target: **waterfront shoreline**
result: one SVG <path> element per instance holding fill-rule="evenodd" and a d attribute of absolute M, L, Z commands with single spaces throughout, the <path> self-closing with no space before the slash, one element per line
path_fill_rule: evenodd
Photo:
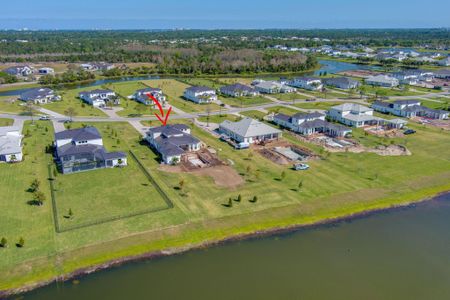
<path fill-rule="evenodd" d="M 31 291 L 51 284 L 55 282 L 62 282 L 72 280 L 83 277 L 96 272 L 121 266 L 128 263 L 143 261 L 159 258 L 182 254 L 188 252 L 222 245 L 233 242 L 259 238 L 266 238 L 272 236 L 291 233 L 305 229 L 313 229 L 321 226 L 337 224 L 363 218 L 369 217 L 376 214 L 391 212 L 397 209 L 408 209 L 420 204 L 435 200 L 450 195 L 450 189 L 419 200 L 401 204 L 393 204 L 388 207 L 371 209 L 333 218 L 327 218 L 316 222 L 299 224 L 281 227 L 275 227 L 268 229 L 258 230 L 248 233 L 233 235 L 222 239 L 206 241 L 201 243 L 182 247 L 169 248 L 165 250 L 161 250 L 148 252 L 137 255 L 126 256 L 88 267 L 80 268 L 72 272 L 46 280 L 41 281 L 18 288 L 4 290 L 0 292 L 0 299 L 5 299 L 11 296 L 27 293 Z"/>

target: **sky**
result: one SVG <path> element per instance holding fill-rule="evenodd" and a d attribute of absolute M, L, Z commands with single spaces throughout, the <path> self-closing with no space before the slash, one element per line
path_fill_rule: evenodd
<path fill-rule="evenodd" d="M 203 29 L 244 29 L 289 28 L 301 29 L 314 28 L 411 28 L 450 27 L 450 1 L 446 0 L 373 0 L 369 1 L 361 0 L 270 0 L 234 0 L 216 1 L 186 0 L 182 1 L 168 0 L 24 0 L 16 1 L 0 0 L 0 29 L 19 29 L 23 28 L 36 29 L 167 29 L 180 28 Z"/>

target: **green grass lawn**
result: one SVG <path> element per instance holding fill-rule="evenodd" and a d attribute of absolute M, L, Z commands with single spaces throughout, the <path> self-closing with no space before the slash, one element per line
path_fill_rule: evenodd
<path fill-rule="evenodd" d="M 432 100 L 436 100 L 440 102 L 427 100 L 422 99 L 418 99 L 421 101 L 422 105 L 433 109 L 438 109 L 445 110 L 449 108 L 450 106 L 450 99 L 448 98 L 441 97 L 439 98 L 432 98 Z"/>
<path fill-rule="evenodd" d="M 12 126 L 14 122 L 14 120 L 13 119 L 5 118 L 0 118 L 0 127 L 5 126 Z"/>
<path fill-rule="evenodd" d="M 299 90 L 301 93 L 310 95 L 312 96 L 308 98 L 322 98 L 326 99 L 337 98 L 344 98 L 342 99 L 348 98 L 348 93 L 345 93 L 333 91 L 333 89 L 328 89 L 328 92 L 324 93 L 323 92 L 315 91 Z"/>
<path fill-rule="evenodd" d="M 227 114 L 224 114 L 220 115 L 211 115 L 209 118 L 209 122 L 214 123 L 220 123 L 224 121 L 224 120 L 237 121 L 240 119 L 238 116 Z M 197 119 L 202 122 L 207 122 L 207 117 L 204 116 Z"/>
<path fill-rule="evenodd" d="M 233 107 L 239 107 L 254 106 L 272 102 L 272 101 L 262 96 L 246 97 L 228 97 L 223 95 L 219 95 L 218 97 L 220 101 Z"/>
<path fill-rule="evenodd" d="M 375 87 L 367 85 L 365 85 L 366 93 L 369 94 L 375 95 L 377 91 L 381 91 L 381 92 L 385 93 L 386 96 L 419 96 L 425 94 L 422 92 L 417 92 L 409 90 L 401 90 L 397 88 L 393 88 Z"/>
<path fill-rule="evenodd" d="M 52 141 L 51 129 L 35 128 L 28 123 L 32 136 L 25 139 L 25 162 L 12 165 L 0 165 L 0 181 L 8 183 L 0 185 L 0 226 L 3 235 L 13 242 L 23 235 L 26 241 L 25 248 L 19 249 L 13 246 L 0 250 L 0 289 L 15 286 L 128 255 L 137 255 L 145 252 L 197 244 L 206 240 L 215 241 L 232 235 L 249 233 L 274 227 L 298 224 L 308 224 L 328 218 L 343 216 L 369 209 L 382 208 L 423 198 L 441 191 L 450 189 L 450 153 L 448 149 L 450 135 L 436 128 L 414 124 L 408 126 L 418 131 L 414 135 L 392 140 L 407 146 L 413 155 L 398 157 L 384 157 L 371 153 L 332 153 L 325 158 L 309 161 L 311 169 L 305 172 L 295 172 L 288 166 L 277 165 L 250 149 L 238 151 L 199 128 L 192 126 L 192 134 L 217 151 L 220 158 L 228 162 L 246 180 L 243 185 L 233 189 L 216 186 L 210 177 L 196 174 L 164 172 L 160 170 L 156 154 L 145 145 L 138 142 L 139 135 L 128 123 L 107 123 L 97 124 L 105 139 L 105 144 L 108 149 L 132 150 L 175 204 L 173 209 L 163 211 L 56 234 L 53 227 L 51 205 L 48 201 L 41 207 L 32 207 L 25 203 L 31 198 L 26 191 L 33 178 L 40 178 L 45 193 L 49 198 L 49 189 L 47 184 L 47 164 L 49 157 L 44 155 L 43 148 Z M 317 152 L 321 151 L 319 147 L 301 142 L 285 132 L 284 139 Z M 358 134 L 356 138 L 368 145 L 387 142 L 373 135 L 364 142 Z M 235 198 L 240 194 L 244 200 L 230 208 L 223 205 L 230 197 Z M 128 191 L 133 195 L 136 182 L 128 182 L 135 178 L 140 182 L 138 172 L 133 172 L 126 183 L 131 187 Z M 77 196 L 75 201 L 108 201 L 101 195 L 91 195 L 87 200 Z M 181 179 L 185 182 L 184 193 L 177 190 Z M 248 202 L 255 194 L 259 197 L 257 204 Z M 111 175 L 102 173 L 99 177 L 106 181 Z M 116 214 L 122 208 L 108 207 Z M 303 184 L 301 191 L 295 190 L 301 180 Z M 189 121 L 173 121 L 191 125 Z M 114 132 L 118 132 L 119 145 L 115 136 Z M 50 126 L 49 122 L 39 126 Z M 69 180 L 62 187 L 70 185 Z M 286 176 L 281 178 L 282 171 Z"/>
<path fill-rule="evenodd" d="M 295 103 L 294 106 L 304 109 L 311 109 L 324 110 L 328 110 L 330 107 L 342 104 L 342 102 L 305 102 L 301 103 Z"/>
<path fill-rule="evenodd" d="M 76 116 L 85 117 L 106 117 L 106 114 L 99 109 L 85 103 L 81 100 L 78 97 L 79 92 L 84 91 L 91 90 L 102 87 L 98 86 L 94 87 L 75 89 L 67 89 L 57 92 L 62 98 L 62 100 L 47 104 L 41 106 L 44 108 L 51 110 L 61 114 L 65 114 L 65 111 L 70 107 L 75 108 Z"/>
<path fill-rule="evenodd" d="M 2 96 L 4 97 L 0 97 L 0 112 L 11 113 L 20 113 L 24 110 L 23 109 L 21 105 L 24 102 L 17 100 L 17 96 Z"/>
<path fill-rule="evenodd" d="M 270 112 L 279 113 L 290 115 L 292 115 L 300 112 L 301 111 L 297 110 L 287 107 L 283 106 L 274 106 L 266 109 Z"/>
<path fill-rule="evenodd" d="M 260 112 L 262 111 L 250 110 L 252 111 L 248 111 L 240 112 L 240 115 L 246 116 L 255 119 L 260 120 L 267 115 L 265 114 L 267 113 Z"/>
<path fill-rule="evenodd" d="M 284 101 L 300 100 L 304 100 L 310 98 L 310 97 L 302 95 L 303 94 L 293 93 L 282 93 L 280 94 L 270 95 L 279 100 Z"/>
<path fill-rule="evenodd" d="M 177 80 L 181 82 L 192 86 L 206 86 L 217 90 L 218 89 L 222 86 L 221 82 L 218 81 L 214 79 L 202 78 L 183 78 Z"/>

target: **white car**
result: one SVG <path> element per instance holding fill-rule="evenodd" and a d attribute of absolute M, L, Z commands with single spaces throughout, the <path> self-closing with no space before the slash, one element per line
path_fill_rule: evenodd
<path fill-rule="evenodd" d="M 39 119 L 40 120 L 50 120 L 50 117 L 46 115 L 42 115 L 44 116 L 40 116 Z"/>

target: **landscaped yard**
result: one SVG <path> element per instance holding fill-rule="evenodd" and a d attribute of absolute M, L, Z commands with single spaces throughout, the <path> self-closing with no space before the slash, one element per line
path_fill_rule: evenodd
<path fill-rule="evenodd" d="M 344 102 L 320 102 L 316 101 L 318 102 L 309 102 L 295 103 L 294 106 L 304 109 L 307 109 L 328 110 L 330 107 L 342 104 Z"/>

